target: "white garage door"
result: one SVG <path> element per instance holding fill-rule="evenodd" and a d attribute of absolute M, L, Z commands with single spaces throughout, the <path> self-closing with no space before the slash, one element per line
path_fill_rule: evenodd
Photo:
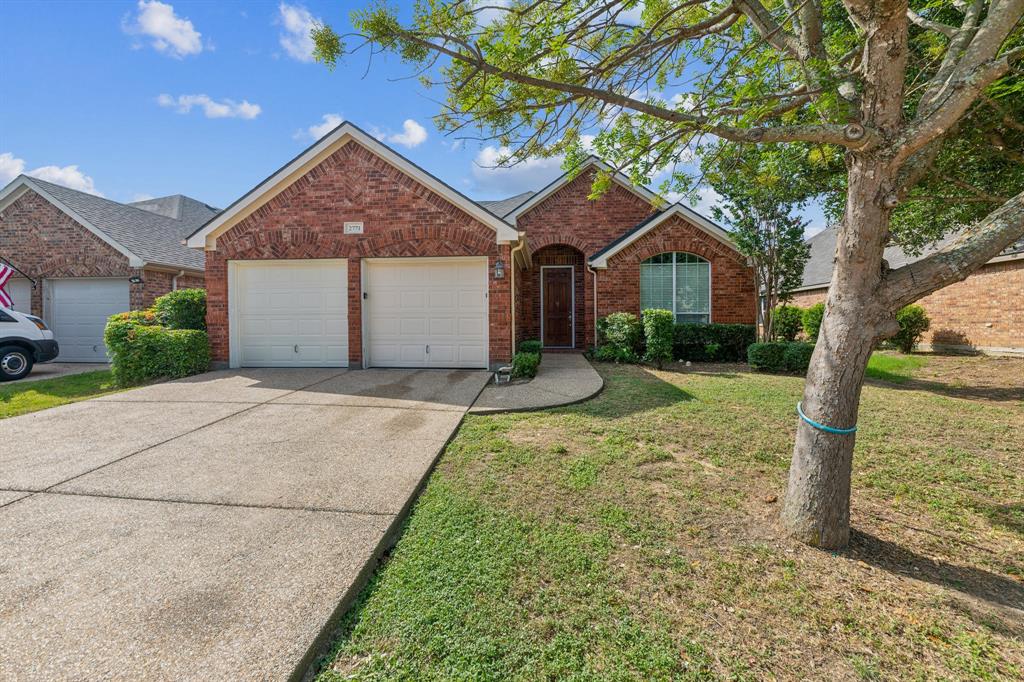
<path fill-rule="evenodd" d="M 22 278 L 12 278 L 6 283 L 5 290 L 13 301 L 13 309 L 20 312 L 31 314 L 31 294 L 32 290 L 29 280 Z"/>
<path fill-rule="evenodd" d="M 346 367 L 348 363 L 348 301 L 347 264 L 345 260 L 327 260 L 257 261 L 232 261 L 234 277 L 228 288 L 233 302 L 231 328 L 234 335 L 231 357 L 231 366 L 254 367 Z"/>
<path fill-rule="evenodd" d="M 488 328 L 487 301 L 488 267 L 486 258 L 410 258 L 406 259 L 371 259 L 367 261 L 366 288 L 369 365 L 379 367 L 451 367 L 484 368 L 488 366 Z"/>
<path fill-rule="evenodd" d="M 48 280 L 48 298 L 44 311 L 60 348 L 59 360 L 69 362 L 107 362 L 106 349 L 103 340 L 103 333 L 107 319 L 111 315 L 130 310 L 128 279 L 84 279 Z"/>

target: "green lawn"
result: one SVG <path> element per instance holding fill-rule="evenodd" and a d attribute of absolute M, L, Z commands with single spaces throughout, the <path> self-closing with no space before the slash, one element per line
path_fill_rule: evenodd
<path fill-rule="evenodd" d="M 918 370 L 928 364 L 927 356 L 915 355 L 909 355 L 893 352 L 875 352 L 869 360 L 866 375 L 871 378 L 898 383 L 904 383 L 910 380 Z"/>
<path fill-rule="evenodd" d="M 16 416 L 94 397 L 119 390 L 115 385 L 110 370 L 101 370 L 43 380 L 0 384 L 0 419 Z"/>
<path fill-rule="evenodd" d="M 968 400 L 881 382 L 865 387 L 856 454 L 852 546 L 841 554 L 814 550 L 785 539 L 776 522 L 796 421 L 794 407 L 803 386 L 799 377 L 751 374 L 739 366 L 659 372 L 637 367 L 600 366 L 607 389 L 592 402 L 542 412 L 468 417 L 446 450 L 396 547 L 349 615 L 319 679 L 639 680 L 658 679 L 1022 679 L 1024 664 L 1024 407 L 1015 400 Z M 913 370 L 884 363 L 875 367 L 900 376 Z"/>

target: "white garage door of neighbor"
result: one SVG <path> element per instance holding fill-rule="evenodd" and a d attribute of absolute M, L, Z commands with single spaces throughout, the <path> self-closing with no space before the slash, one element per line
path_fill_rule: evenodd
<path fill-rule="evenodd" d="M 366 280 L 367 304 L 366 318 L 369 364 L 376 367 L 447 367 L 484 368 L 488 367 L 488 266 L 486 258 L 411 258 L 407 259 L 368 259 Z"/>
<path fill-rule="evenodd" d="M 60 347 L 59 360 L 69 362 L 107 362 L 106 349 L 103 340 L 103 333 L 107 319 L 111 315 L 130 310 L 128 279 L 83 279 L 52 280 L 48 282 L 48 299 L 44 307 L 48 322 Z"/>
<path fill-rule="evenodd" d="M 5 290 L 13 302 L 13 309 L 20 312 L 31 314 L 31 296 L 32 290 L 30 281 L 23 278 L 11 278 L 5 286 Z"/>
<path fill-rule="evenodd" d="M 347 262 L 342 259 L 324 260 L 260 261 L 233 261 L 234 278 L 229 287 L 233 301 L 232 329 L 235 335 L 231 356 L 231 366 L 255 367 L 348 367 L 348 285 Z"/>

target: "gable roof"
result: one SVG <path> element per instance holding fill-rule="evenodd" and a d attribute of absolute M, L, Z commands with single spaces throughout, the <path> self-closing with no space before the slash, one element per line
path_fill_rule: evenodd
<path fill-rule="evenodd" d="M 564 173 L 538 192 L 534 193 L 525 201 L 506 213 L 503 217 L 514 225 L 519 216 L 525 213 L 541 203 L 564 186 L 578 177 L 580 173 L 592 166 L 611 174 L 612 180 L 624 188 L 648 202 L 653 203 L 657 201 L 657 195 L 644 187 L 633 185 L 627 176 L 616 170 L 596 156 L 590 155 L 574 173 Z"/>
<path fill-rule="evenodd" d="M 504 199 L 498 200 L 478 200 L 477 203 L 483 206 L 496 215 L 503 218 L 514 209 L 537 193 L 533 191 L 526 191 Z"/>
<path fill-rule="evenodd" d="M 485 225 L 494 229 L 498 242 L 513 242 L 519 239 L 519 233 L 500 217 L 412 162 L 350 122 L 343 122 L 187 237 L 187 246 L 194 248 L 214 248 L 216 237 L 242 220 L 347 143 L 355 142 L 389 163 L 411 178 L 430 189 Z"/>
<path fill-rule="evenodd" d="M 679 202 L 670 206 L 664 210 L 649 217 L 590 257 L 589 262 L 593 268 L 607 268 L 608 259 L 672 217 L 677 216 L 694 225 L 712 237 L 734 250 L 738 251 L 729 234 L 726 230 L 702 215 Z"/>
<path fill-rule="evenodd" d="M 220 211 L 204 203 L 181 194 L 132 202 L 125 205 L 131 206 L 177 220 L 182 220 L 194 226 L 201 226 Z"/>
<path fill-rule="evenodd" d="M 161 265 L 184 269 L 204 270 L 204 255 L 184 246 L 181 241 L 216 210 L 186 196 L 178 220 L 132 205 L 124 204 L 28 176 L 20 175 L 0 192 L 0 211 L 5 208 L 28 190 L 32 190 L 119 252 L 127 257 L 131 267 L 142 267 L 148 264 Z"/>
<path fill-rule="evenodd" d="M 804 269 L 801 286 L 795 291 L 827 287 L 831 279 L 836 249 L 837 227 L 832 226 L 809 238 L 806 243 L 810 246 L 810 255 Z M 910 255 L 900 247 L 895 245 L 886 247 L 883 256 L 890 268 L 894 269 L 918 261 L 950 244 L 959 234 L 954 231 L 927 247 L 918 255 Z M 1000 254 L 987 262 L 994 263 L 1020 259 L 1024 259 L 1024 238 L 1003 250 Z"/>

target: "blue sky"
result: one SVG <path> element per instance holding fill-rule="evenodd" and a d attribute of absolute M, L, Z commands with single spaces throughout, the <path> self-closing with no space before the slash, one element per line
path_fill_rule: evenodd
<path fill-rule="evenodd" d="M 439 133 L 430 121 L 444 92 L 424 88 L 397 58 L 377 55 L 369 66 L 365 53 L 347 57 L 333 73 L 310 59 L 309 20 L 321 19 L 342 32 L 349 29 L 349 12 L 371 0 L 315 2 L 191 2 L 187 1 L 23 2 L 0 2 L 0 23 L 7 27 L 0 49 L 0 187 L 22 171 L 123 202 L 180 192 L 223 208 L 344 118 L 383 137 L 392 147 L 474 199 L 498 198 L 541 187 L 560 173 L 558 159 L 539 160 L 511 169 L 490 169 L 498 155 L 495 144 L 461 143 Z M 807 216 L 818 226 L 821 215 L 815 210 Z"/>

